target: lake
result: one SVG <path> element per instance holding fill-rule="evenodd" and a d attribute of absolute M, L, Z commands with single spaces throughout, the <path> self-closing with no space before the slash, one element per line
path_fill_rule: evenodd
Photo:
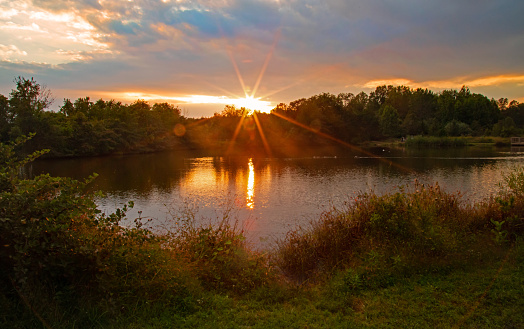
<path fill-rule="evenodd" d="M 68 159 L 39 160 L 27 168 L 29 176 L 47 172 L 54 176 L 65 176 L 82 179 L 96 172 L 99 176 L 92 185 L 92 189 L 101 191 L 107 196 L 96 201 L 100 209 L 107 213 L 119 208 L 128 201 L 133 200 L 136 206 L 127 214 L 130 219 L 138 217 L 153 218 L 152 225 L 161 230 L 172 223 L 184 213 L 194 215 L 196 221 L 202 223 L 215 222 L 226 213 L 244 230 L 249 242 L 256 248 L 270 247 L 275 240 L 282 237 L 290 230 L 318 218 L 321 213 L 335 207 L 340 207 L 362 192 L 374 191 L 379 194 L 396 191 L 399 186 L 412 186 L 415 179 L 424 184 L 438 183 L 444 190 L 451 192 L 461 191 L 466 202 L 475 202 L 488 197 L 497 191 L 504 175 L 524 164 L 524 152 L 509 149 L 470 147 L 461 149 L 427 150 L 376 148 L 362 152 L 350 151 L 334 156 L 311 156 L 299 158 L 254 158 L 246 156 L 231 157 L 213 156 L 204 153 L 179 151 L 151 154 Z"/>

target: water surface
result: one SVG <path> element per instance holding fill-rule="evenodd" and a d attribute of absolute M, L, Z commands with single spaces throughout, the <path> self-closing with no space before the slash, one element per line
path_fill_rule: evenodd
<path fill-rule="evenodd" d="M 470 148 L 447 150 L 411 150 L 376 148 L 367 153 L 351 152 L 329 156 L 294 158 L 261 158 L 208 156 L 202 153 L 172 152 L 152 154 L 73 159 L 43 160 L 32 164 L 28 169 L 33 175 L 45 172 L 58 176 L 67 176 L 82 179 L 95 172 L 99 174 L 92 187 L 105 193 L 106 197 L 97 201 L 100 209 L 107 213 L 121 206 L 130 200 L 135 202 L 135 208 L 127 214 L 130 218 L 143 217 L 153 218 L 155 225 L 160 228 L 173 222 L 173 218 L 185 212 L 195 215 L 197 221 L 206 222 L 215 221 L 226 212 L 244 229 L 250 242 L 259 247 L 267 247 L 291 229 L 318 218 L 319 214 L 334 207 L 340 207 L 360 193 L 373 190 L 377 193 L 393 192 L 400 186 L 412 186 L 414 181 L 426 184 L 438 183 L 445 190 L 451 192 L 461 191 L 466 202 L 476 202 L 497 192 L 504 175 L 524 163 L 524 153 L 508 149 Z"/>

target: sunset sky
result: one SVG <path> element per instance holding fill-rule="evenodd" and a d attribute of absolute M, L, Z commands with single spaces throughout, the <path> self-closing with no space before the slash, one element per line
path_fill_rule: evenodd
<path fill-rule="evenodd" d="M 223 110 L 225 104 L 246 105 L 246 95 L 259 99 L 259 106 L 271 107 L 324 92 L 330 93 L 372 91 L 377 85 L 388 84 L 428 88 L 437 92 L 447 88 L 459 89 L 464 85 L 491 98 L 507 97 L 524 103 L 524 0 L 360 0 L 136 0 L 0 0 L 0 94 L 7 96 L 14 87 L 14 79 L 19 76 L 35 79 L 50 89 L 55 99 L 53 110 L 62 105 L 64 98 L 75 99 L 88 96 L 92 99 L 117 100 L 129 103 L 142 98 L 152 103 L 166 101 L 177 105 L 190 117 L 208 116 Z"/>

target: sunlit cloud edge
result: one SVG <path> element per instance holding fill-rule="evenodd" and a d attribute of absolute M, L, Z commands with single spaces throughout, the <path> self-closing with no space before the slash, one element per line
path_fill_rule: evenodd
<path fill-rule="evenodd" d="M 390 85 L 397 86 L 402 85 L 414 87 L 442 89 L 453 88 L 457 89 L 463 86 L 472 87 L 479 87 L 496 86 L 508 83 L 514 83 L 520 86 L 524 85 L 524 75 L 497 75 L 495 76 L 488 76 L 474 79 L 460 78 L 444 80 L 436 80 L 417 82 L 412 80 L 400 78 L 389 79 L 371 80 L 363 84 L 357 84 L 356 86 L 364 88 L 373 89 L 382 85 Z"/>
<path fill-rule="evenodd" d="M 233 98 L 225 96 L 199 95 L 171 96 L 138 92 L 113 92 L 111 93 L 103 93 L 107 96 L 116 99 L 120 99 L 130 101 L 136 100 L 138 99 L 146 101 L 167 102 L 194 104 L 208 104 L 231 105 L 239 108 L 243 107 L 252 110 L 268 113 L 274 108 L 274 105 L 269 101 L 262 100 L 251 96 L 247 96 L 242 98 Z"/>

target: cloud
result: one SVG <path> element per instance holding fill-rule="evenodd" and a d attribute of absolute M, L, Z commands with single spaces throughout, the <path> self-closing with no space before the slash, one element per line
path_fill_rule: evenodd
<path fill-rule="evenodd" d="M 480 87 L 496 87 L 507 84 L 515 84 L 518 86 L 524 86 L 524 75 L 498 75 L 496 76 L 486 76 L 474 78 L 460 77 L 452 79 L 446 80 L 420 81 L 415 81 L 407 79 L 398 78 L 394 79 L 374 80 L 369 81 L 363 84 L 357 84 L 358 87 L 369 89 L 374 89 L 379 86 L 386 85 L 400 86 L 401 85 L 408 86 L 412 88 L 424 88 L 441 90 L 446 89 L 460 89 L 463 85 L 471 88 Z"/>
<path fill-rule="evenodd" d="M 9 61 L 15 58 L 22 56 L 27 56 L 27 52 L 23 51 L 19 49 L 14 45 L 10 45 L 8 46 L 1 44 L 0 45 L 0 58 L 5 61 Z"/>
<path fill-rule="evenodd" d="M 124 92 L 131 89 L 153 94 L 208 95 L 244 95 L 244 91 L 257 90 L 257 96 L 270 95 L 273 102 L 288 101 L 322 92 L 342 92 L 352 88 L 368 88 L 385 81 L 396 84 L 411 82 L 418 85 L 449 86 L 477 83 L 479 88 L 517 93 L 515 86 L 523 82 L 506 78 L 505 83 L 495 84 L 481 77 L 499 77 L 520 76 L 524 74 L 521 56 L 524 51 L 524 28 L 519 14 L 524 11 L 524 2 L 478 0 L 423 2 L 412 0 L 330 0 L 139 0 L 131 1 L 109 0 L 21 0 L 0 2 L 0 39 L 5 47 L 17 47 L 2 50 L 3 73 L 34 72 L 61 90 L 72 89 L 85 90 L 101 88 L 116 92 Z M 15 70 L 13 60 L 19 61 Z"/>
<path fill-rule="evenodd" d="M 516 84 L 521 86 L 524 85 L 524 75 L 498 75 L 496 76 L 487 76 L 475 78 L 458 78 L 450 80 L 438 81 L 431 81 L 421 83 L 428 86 L 428 87 L 441 89 L 444 88 L 459 88 L 464 85 L 470 87 L 479 87 L 500 86 L 506 84 Z"/>
<path fill-rule="evenodd" d="M 377 80 L 369 81 L 360 87 L 364 88 L 373 89 L 374 89 L 379 86 L 385 85 L 402 86 L 400 85 L 408 86 L 413 83 L 413 81 L 405 79 L 392 79 L 390 80 Z"/>
<path fill-rule="evenodd" d="M 33 32 L 48 33 L 48 32 L 41 29 L 39 25 L 35 23 L 31 23 L 30 25 L 22 25 L 10 22 L 7 23 L 2 25 L 0 25 L 0 29 L 5 30 L 17 30 L 28 31 Z"/>

